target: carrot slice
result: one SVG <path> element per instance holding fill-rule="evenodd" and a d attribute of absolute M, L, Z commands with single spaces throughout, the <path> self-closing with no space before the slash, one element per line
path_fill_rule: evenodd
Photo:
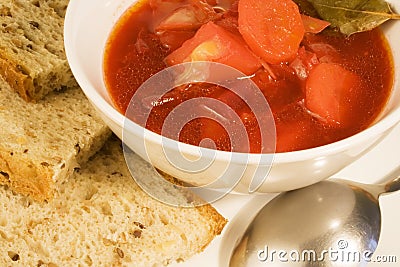
<path fill-rule="evenodd" d="M 306 91 L 305 104 L 307 109 L 319 117 L 329 125 L 336 127 L 345 127 L 349 126 L 353 112 L 357 112 L 358 102 L 357 92 L 361 85 L 361 78 L 356 74 L 348 70 L 337 64 L 331 63 L 321 63 L 313 68 L 310 72 L 306 84 Z"/>
<path fill-rule="evenodd" d="M 266 1 L 256 0 L 239 0 L 238 8 L 239 16 L 238 18 L 239 30 L 248 45 L 253 51 L 256 54 L 268 63 L 275 64 L 288 61 L 294 58 L 305 33 L 303 22 L 297 5 L 291 0 L 270 0 Z"/>

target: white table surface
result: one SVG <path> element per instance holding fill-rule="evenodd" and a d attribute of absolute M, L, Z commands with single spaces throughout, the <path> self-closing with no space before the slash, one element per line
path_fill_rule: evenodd
<path fill-rule="evenodd" d="M 235 231 L 238 227 L 239 221 L 244 220 L 257 212 L 247 208 L 256 202 L 260 207 L 260 201 L 266 202 L 275 195 L 272 195 L 260 200 L 253 196 L 230 195 L 213 204 L 216 209 L 229 221 L 222 234 L 213 240 L 213 242 L 206 248 L 204 252 L 183 263 L 176 264 L 177 267 L 222 267 L 226 261 L 224 256 L 229 253 L 230 248 L 226 248 L 226 244 L 231 244 L 235 236 Z M 338 173 L 333 177 L 338 177 L 355 180 L 361 180 L 372 183 L 377 182 L 397 166 L 400 165 L 400 124 L 377 146 L 361 158 Z M 398 262 L 386 263 L 377 263 L 371 262 L 368 267 L 400 266 L 400 246 L 398 242 L 400 239 L 400 215 L 399 211 L 400 201 L 400 192 L 396 192 L 388 195 L 381 196 L 380 200 L 382 215 L 382 228 L 380 240 L 374 256 L 395 256 Z M 234 217 L 241 208 L 246 204 L 246 216 Z M 248 203 L 252 201 L 251 205 Z"/>

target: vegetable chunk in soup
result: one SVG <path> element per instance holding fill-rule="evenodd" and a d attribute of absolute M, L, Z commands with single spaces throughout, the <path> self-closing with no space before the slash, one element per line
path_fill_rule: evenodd
<path fill-rule="evenodd" d="M 262 93 L 271 108 L 276 129 L 276 148 L 262 147 L 260 130 L 257 121 L 249 106 L 233 92 L 226 88 L 211 83 L 201 82 L 177 86 L 155 101 L 144 98 L 137 103 L 139 116 L 141 105 L 152 105 L 151 113 L 143 126 L 161 135 L 164 121 L 177 106 L 192 99 L 204 97 L 221 101 L 235 111 L 245 127 L 250 145 L 250 152 L 243 147 L 232 145 L 229 132 L 219 123 L 209 118 L 195 118 L 180 126 L 179 141 L 195 145 L 208 146 L 204 139 L 212 140 L 218 150 L 258 153 L 296 151 L 315 147 L 341 140 L 365 129 L 377 118 L 389 98 L 393 81 L 393 65 L 391 53 L 383 34 L 379 28 L 346 36 L 318 17 L 310 17 L 291 0 L 270 0 L 267 5 L 261 0 L 218 1 L 212 0 L 149 0 L 134 4 L 117 22 L 108 40 L 104 56 L 104 74 L 107 87 L 111 97 L 121 113 L 125 113 L 136 90 L 149 78 L 168 67 L 187 62 L 206 61 L 221 63 L 239 70 L 243 75 L 243 79 L 251 79 Z M 133 121 L 139 121 L 134 115 L 129 117 Z"/>

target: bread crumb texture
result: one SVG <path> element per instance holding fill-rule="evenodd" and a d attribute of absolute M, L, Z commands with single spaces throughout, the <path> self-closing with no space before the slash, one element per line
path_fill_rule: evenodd
<path fill-rule="evenodd" d="M 112 138 L 101 151 L 86 166 L 75 173 L 73 178 L 63 184 L 53 200 L 47 203 L 31 202 L 28 198 L 15 194 L 3 187 L 0 188 L 0 266 L 7 266 L 126 266 L 145 267 L 162 266 L 185 260 L 204 249 L 216 235 L 220 234 L 227 221 L 216 210 L 209 205 L 193 208 L 179 208 L 164 204 L 149 196 L 137 186 L 126 166 L 119 139 Z M 147 175 L 140 171 L 132 175 Z"/>
<path fill-rule="evenodd" d="M 36 101 L 43 98 L 47 94 L 52 91 L 76 86 L 76 82 L 69 67 L 64 50 L 63 37 L 64 17 L 69 0 L 0 0 L 0 74 L 21 97 L 27 101 Z"/>
<path fill-rule="evenodd" d="M 74 169 L 78 167 L 97 151 L 98 151 L 112 133 L 97 114 L 79 87 L 49 94 L 44 100 L 33 103 L 24 101 L 8 88 L 8 84 L 0 79 L 0 184 L 6 185 L 16 192 L 30 196 L 34 199 L 41 201 L 51 199 L 58 185 L 67 179 L 72 173 Z"/>

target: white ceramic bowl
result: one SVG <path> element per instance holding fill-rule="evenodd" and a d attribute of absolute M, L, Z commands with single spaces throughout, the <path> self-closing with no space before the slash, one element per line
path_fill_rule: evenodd
<path fill-rule="evenodd" d="M 384 25 L 385 34 L 392 48 L 395 61 L 395 77 L 393 93 L 385 109 L 376 123 L 362 132 L 346 139 L 320 147 L 301 151 L 262 156 L 253 154 L 233 153 L 203 149 L 169 140 L 165 141 L 161 136 L 150 132 L 135 124 L 125 127 L 125 117 L 115 109 L 107 92 L 103 79 L 103 53 L 106 41 L 112 28 L 125 10 L 137 0 L 70 0 L 65 21 L 65 46 L 68 60 L 74 75 L 88 98 L 111 129 L 134 151 L 158 168 L 188 182 L 202 185 L 207 184 L 221 177 L 222 173 L 228 174 L 225 178 L 212 185 L 221 188 L 230 187 L 229 176 L 243 173 L 242 178 L 236 187 L 235 191 L 247 193 L 249 189 L 249 185 L 254 177 L 257 185 L 263 180 L 257 192 L 276 192 L 289 190 L 305 186 L 327 178 L 342 169 L 365 153 L 384 138 L 400 120 L 400 87 L 399 83 L 400 71 L 400 22 L 390 22 Z M 180 158 L 181 154 L 190 161 L 189 167 L 184 170 L 171 163 L 171 159 Z M 200 157 L 210 164 L 199 170 L 195 170 L 196 162 Z M 400 1 L 390 0 L 395 10 L 400 11 Z M 273 159 L 272 168 L 270 163 Z"/>

